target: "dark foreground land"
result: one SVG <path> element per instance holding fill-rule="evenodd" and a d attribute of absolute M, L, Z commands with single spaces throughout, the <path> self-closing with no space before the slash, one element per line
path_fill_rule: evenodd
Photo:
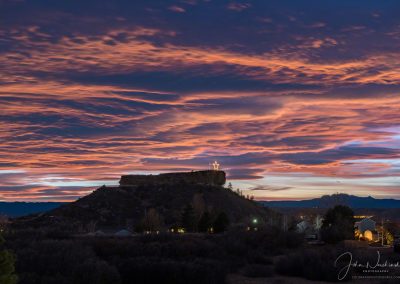
<path fill-rule="evenodd" d="M 304 243 L 303 236 L 294 232 L 284 232 L 277 228 L 266 226 L 256 231 L 247 231 L 238 227 L 221 234 L 174 234 L 170 233 L 141 235 L 123 238 L 109 237 L 80 237 L 61 234 L 57 232 L 38 230 L 25 230 L 11 231 L 6 234 L 7 247 L 16 254 L 16 271 L 20 284 L 27 284 L 112 283 L 251 283 L 305 283 L 309 281 L 338 282 L 338 267 L 334 266 L 335 259 L 343 252 L 352 252 L 359 263 L 369 260 L 377 262 L 377 249 L 366 247 L 360 249 L 347 247 L 343 244 L 318 246 L 311 246 Z M 393 253 L 391 249 L 380 249 L 382 260 L 400 261 L 400 255 Z M 361 270 L 352 268 L 344 281 L 350 281 L 352 275 L 357 275 Z M 392 279 L 386 280 L 374 280 L 367 283 L 399 283 Z M 393 269 L 384 275 L 399 275 L 399 268 Z M 338 264 L 342 267 L 347 264 L 344 260 Z M 366 283 L 365 279 L 357 283 Z"/>

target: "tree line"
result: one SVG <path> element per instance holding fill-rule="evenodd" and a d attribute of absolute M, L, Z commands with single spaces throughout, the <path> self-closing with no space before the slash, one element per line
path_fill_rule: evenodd
<path fill-rule="evenodd" d="M 195 194 L 191 203 L 187 204 L 182 210 L 179 222 L 171 226 L 171 230 L 176 232 L 179 230 L 183 232 L 218 233 L 225 232 L 230 223 L 229 218 L 226 213 L 222 211 L 218 212 L 206 208 L 202 194 Z M 140 232 L 146 231 L 153 232 L 164 230 L 165 226 L 162 218 L 155 208 L 149 208 L 145 213 L 143 219 L 135 226 L 135 231 Z"/>

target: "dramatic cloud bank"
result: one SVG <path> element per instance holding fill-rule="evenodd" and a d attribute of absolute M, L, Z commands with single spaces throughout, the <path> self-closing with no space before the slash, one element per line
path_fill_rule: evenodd
<path fill-rule="evenodd" d="M 398 1 L 224 1 L 131 1 L 89 0 L 85 1 L 3 0 L 0 6 L 0 200 L 74 200 L 102 184 L 116 184 L 120 175 L 128 173 L 152 173 L 208 168 L 210 161 L 219 160 L 235 187 L 241 187 L 259 199 L 299 199 L 337 192 L 384 197 L 400 198 L 400 26 Z"/>

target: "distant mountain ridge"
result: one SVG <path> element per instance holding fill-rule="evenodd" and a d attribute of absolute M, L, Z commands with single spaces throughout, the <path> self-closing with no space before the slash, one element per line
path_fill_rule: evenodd
<path fill-rule="evenodd" d="M 19 217 L 27 215 L 40 213 L 48 211 L 56 208 L 66 203 L 58 202 L 0 202 L 0 214 L 5 215 L 9 217 Z"/>
<path fill-rule="evenodd" d="M 400 200 L 392 199 L 377 199 L 370 196 L 366 197 L 361 197 L 353 195 L 343 194 L 335 194 L 331 195 L 325 195 L 321 197 L 307 200 L 293 201 L 260 201 L 261 204 L 267 207 L 308 208 L 327 208 L 331 207 L 335 205 L 346 205 L 352 208 L 367 208 L 374 209 L 383 208 L 387 209 L 392 208 L 400 208 Z"/>
<path fill-rule="evenodd" d="M 332 195 L 325 195 L 321 197 L 307 200 L 293 201 L 260 201 L 261 204 L 266 207 L 297 208 L 329 208 L 336 204 L 344 204 L 356 209 L 359 208 L 382 209 L 393 209 L 400 208 L 400 200 L 392 199 L 377 199 L 370 196 L 366 197 L 362 197 L 344 194 L 336 194 Z M 43 213 L 57 208 L 68 203 L 58 202 L 0 202 L 0 214 L 9 216 L 10 217 L 19 217 L 32 214 Z"/>

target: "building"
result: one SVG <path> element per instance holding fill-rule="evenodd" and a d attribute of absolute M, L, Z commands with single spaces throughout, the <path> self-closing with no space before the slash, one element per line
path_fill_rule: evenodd
<path fill-rule="evenodd" d="M 302 233 L 306 233 L 306 231 L 310 230 L 312 227 L 310 223 L 308 221 L 304 220 L 302 221 L 296 225 L 296 228 L 297 232 Z"/>
<path fill-rule="evenodd" d="M 305 238 L 310 240 L 314 239 L 315 240 L 320 239 L 320 230 L 322 226 L 323 222 L 323 218 L 319 215 L 318 215 L 314 218 L 308 218 L 311 220 L 303 220 L 296 225 L 296 230 L 297 232 L 305 234 Z"/>
<path fill-rule="evenodd" d="M 363 238 L 369 241 L 372 241 L 377 239 L 378 238 L 376 228 L 376 222 L 373 220 L 369 218 L 365 218 L 361 220 L 356 222 L 355 223 L 355 234 L 359 239 Z"/>

